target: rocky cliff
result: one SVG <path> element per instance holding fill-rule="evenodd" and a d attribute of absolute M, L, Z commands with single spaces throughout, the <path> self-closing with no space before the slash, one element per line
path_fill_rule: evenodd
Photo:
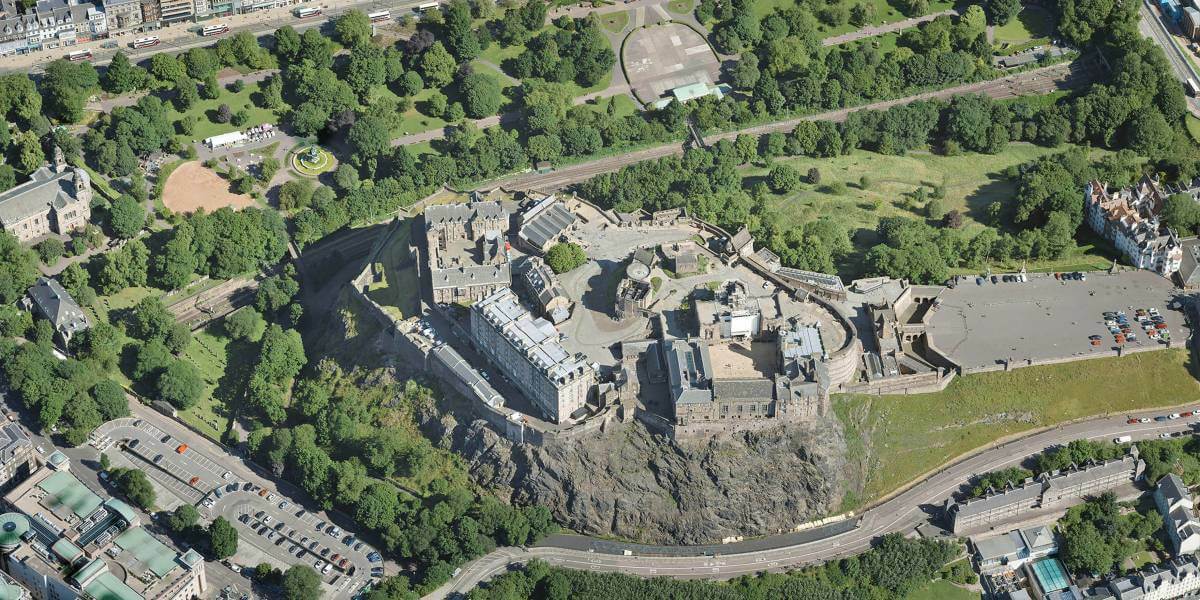
<path fill-rule="evenodd" d="M 646 430 L 640 423 L 611 424 L 606 431 L 583 439 L 549 442 L 543 446 L 513 445 L 480 422 L 460 423 L 446 413 L 430 414 L 424 418 L 426 432 L 467 459 L 474 480 L 519 504 L 541 504 L 550 508 L 558 522 L 573 530 L 593 535 L 612 536 L 649 543 L 692 544 L 715 543 L 726 537 L 772 534 L 836 512 L 847 482 L 845 444 L 840 423 L 833 415 L 818 423 L 781 426 L 766 431 L 742 433 L 735 436 L 680 444 Z"/>

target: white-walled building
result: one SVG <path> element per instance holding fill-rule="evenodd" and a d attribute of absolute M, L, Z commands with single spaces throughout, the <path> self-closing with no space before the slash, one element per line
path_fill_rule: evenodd
<path fill-rule="evenodd" d="M 1152 270 L 1164 276 L 1170 276 L 1179 269 L 1183 256 L 1182 247 L 1177 233 L 1160 222 L 1159 218 L 1166 196 L 1153 179 L 1146 176 L 1132 188 L 1109 193 L 1104 184 L 1098 181 L 1092 181 L 1085 187 L 1085 217 L 1088 224 L 1095 232 L 1113 243 L 1119 251 L 1127 257 L 1132 265 L 1138 268 Z"/>
<path fill-rule="evenodd" d="M 1200 520 L 1197 520 L 1192 499 L 1187 487 L 1182 480 L 1174 474 L 1170 474 L 1159 481 L 1154 497 L 1159 513 L 1163 516 L 1164 525 L 1172 545 L 1172 549 L 1175 555 L 1194 554 L 1200 547 Z"/>

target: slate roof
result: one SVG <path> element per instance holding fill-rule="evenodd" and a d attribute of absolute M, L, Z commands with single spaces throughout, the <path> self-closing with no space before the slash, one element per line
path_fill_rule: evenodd
<path fill-rule="evenodd" d="M 441 269 L 434 269 L 431 273 L 431 279 L 432 289 L 441 289 L 477 286 L 491 284 L 501 284 L 508 285 L 511 281 L 511 271 L 508 263 L 497 265 L 480 265 Z"/>
<path fill-rule="evenodd" d="M 471 220 L 473 218 L 503 218 L 507 216 L 507 211 L 496 201 L 483 201 L 466 204 L 447 204 L 430 206 L 425 209 L 424 214 L 427 226 L 446 222 Z"/>
<path fill-rule="evenodd" d="M 31 174 L 31 180 L 14 187 L 0 194 L 0 224 L 9 225 L 46 211 L 51 207 L 60 208 L 75 200 L 75 179 L 77 175 L 75 170 L 70 170 L 63 173 L 56 173 L 44 166 Z"/>
<path fill-rule="evenodd" d="M 562 203 L 553 202 L 540 210 L 530 219 L 520 227 L 518 235 L 536 247 L 541 248 L 561 235 L 569 226 L 575 222 L 576 218 Z"/>
<path fill-rule="evenodd" d="M 746 378 L 744 379 L 722 379 L 713 381 L 713 396 L 716 401 L 731 400 L 773 400 L 775 384 L 772 380 L 763 378 Z"/>
<path fill-rule="evenodd" d="M 88 319 L 82 310 L 69 294 L 56 280 L 47 278 L 39 278 L 37 284 L 29 288 L 28 294 L 38 309 L 53 325 L 55 330 L 74 333 L 87 329 L 89 325 Z"/>

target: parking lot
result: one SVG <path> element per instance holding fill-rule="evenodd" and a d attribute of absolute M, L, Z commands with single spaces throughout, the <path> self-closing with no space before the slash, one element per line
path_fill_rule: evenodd
<path fill-rule="evenodd" d="M 107 422 L 94 432 L 90 442 L 97 450 L 108 453 L 115 464 L 127 463 L 144 471 L 159 490 L 174 496 L 177 501 L 160 497 L 158 504 L 166 509 L 184 502 L 197 505 L 204 516 L 211 519 L 221 515 L 239 530 L 239 552 L 232 560 L 251 567 L 264 560 L 284 569 L 294 564 L 308 564 L 320 572 L 331 598 L 350 597 L 370 581 L 382 577 L 382 565 L 371 546 L 359 541 L 349 532 L 342 531 L 322 514 L 309 512 L 264 479 L 248 474 L 246 469 L 234 466 L 238 473 L 223 467 L 213 458 L 187 445 L 181 432 L 168 432 L 145 419 L 130 417 Z"/>
<path fill-rule="evenodd" d="M 1097 356 L 1110 353 L 1119 346 L 1129 349 L 1164 348 L 1165 344 L 1149 338 L 1135 321 L 1133 328 L 1137 339 L 1119 344 L 1106 324 L 1104 313 L 1126 312 L 1131 323 L 1135 318 L 1135 311 L 1154 309 L 1159 312 L 1175 346 L 1186 342 L 1188 333 L 1174 287 L 1169 280 L 1148 271 L 1114 273 L 1088 272 L 1086 280 L 1058 279 L 1052 274 L 1032 274 L 1026 282 L 992 282 L 988 279 L 962 278 L 956 287 L 945 290 L 929 319 L 928 333 L 934 345 L 967 370 L 993 367 L 1007 359 L 1018 362 Z M 1093 335 L 1101 343 L 1093 345 Z"/>

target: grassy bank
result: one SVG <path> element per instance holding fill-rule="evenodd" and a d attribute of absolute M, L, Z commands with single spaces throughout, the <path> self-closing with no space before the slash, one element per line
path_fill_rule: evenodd
<path fill-rule="evenodd" d="M 863 494 L 847 497 L 842 509 L 852 509 L 879 498 L 953 458 L 1005 436 L 1092 415 L 1130 411 L 1157 406 L 1179 405 L 1196 399 L 1200 386 L 1190 371 L 1187 350 L 1177 349 L 1107 358 L 968 376 L 957 379 L 944 392 L 906 396 L 845 395 L 834 398 L 834 408 L 845 427 L 851 460 L 865 465 Z"/>

